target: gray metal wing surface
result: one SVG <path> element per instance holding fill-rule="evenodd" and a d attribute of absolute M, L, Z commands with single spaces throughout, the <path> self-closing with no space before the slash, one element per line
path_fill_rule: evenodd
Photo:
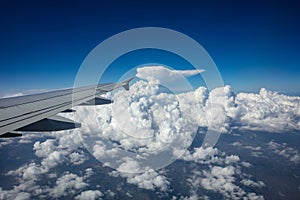
<path fill-rule="evenodd" d="M 129 88 L 129 83 L 132 79 L 132 78 L 119 83 L 107 83 L 91 86 L 67 89 L 54 91 L 43 93 L 24 96 L 0 99 L 0 137 L 13 137 L 20 136 L 19 131 L 54 131 L 70 129 L 80 127 L 80 124 L 69 119 L 58 116 L 55 114 L 62 112 L 73 112 L 72 107 L 80 105 L 98 105 L 110 103 L 113 101 L 99 97 L 100 95 L 120 87 L 123 87 L 128 90 Z"/>

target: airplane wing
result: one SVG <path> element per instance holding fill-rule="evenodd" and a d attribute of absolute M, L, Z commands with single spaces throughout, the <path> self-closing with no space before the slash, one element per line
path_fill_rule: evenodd
<path fill-rule="evenodd" d="M 43 93 L 24 96 L 0 99 L 0 138 L 13 137 L 22 136 L 19 132 L 28 131 L 32 132 L 65 130 L 80 127 L 80 124 L 66 118 L 56 115 L 57 113 L 64 112 L 74 112 L 71 107 L 83 105 L 98 105 L 112 103 L 111 100 L 100 97 L 100 95 L 120 87 L 123 87 L 127 90 L 129 90 L 129 83 L 133 78 L 129 79 L 119 83 L 106 83 L 97 85 L 54 91 Z"/>

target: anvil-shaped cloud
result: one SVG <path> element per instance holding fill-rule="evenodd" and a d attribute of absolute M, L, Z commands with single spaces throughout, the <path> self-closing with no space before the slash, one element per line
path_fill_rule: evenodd
<path fill-rule="evenodd" d="M 201 73 L 205 71 L 204 69 L 186 70 L 178 70 L 170 69 L 164 66 L 160 65 L 153 65 L 151 66 L 146 66 L 138 68 L 137 67 L 137 72 L 136 76 L 141 79 L 147 80 L 148 82 L 162 85 L 172 89 L 173 88 L 181 90 L 184 88 L 187 88 L 189 84 L 188 83 L 186 79 L 187 78 Z"/>

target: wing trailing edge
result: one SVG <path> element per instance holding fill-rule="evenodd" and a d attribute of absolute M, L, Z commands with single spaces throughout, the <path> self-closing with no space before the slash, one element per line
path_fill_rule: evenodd
<path fill-rule="evenodd" d="M 72 129 L 76 128 L 81 127 L 81 124 L 71 120 L 70 119 L 59 116 L 52 116 L 54 117 L 49 117 L 33 123 L 20 128 L 15 131 L 22 131 L 37 132 L 41 132 L 56 131 Z"/>
<path fill-rule="evenodd" d="M 97 97 L 93 99 L 88 101 L 81 104 L 79 105 L 82 106 L 96 105 L 100 105 L 113 103 L 113 102 L 112 100 L 101 97 Z"/>
<path fill-rule="evenodd" d="M 20 133 L 13 133 L 10 132 L 0 135 L 0 138 L 6 138 L 19 137 L 23 135 Z"/>

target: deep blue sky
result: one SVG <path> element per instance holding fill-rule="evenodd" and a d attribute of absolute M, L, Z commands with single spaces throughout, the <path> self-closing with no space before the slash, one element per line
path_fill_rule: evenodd
<path fill-rule="evenodd" d="M 173 29 L 188 35 L 200 43 L 208 52 L 217 64 L 225 83 L 231 85 L 235 91 L 258 91 L 261 87 L 289 94 L 300 94 L 300 55 L 300 23 L 299 6 L 296 1 L 263 2 L 257 1 L 186 1 L 98 1 L 86 3 L 88 1 L 19 1 L 1 0 L 0 5 L 0 22 L 1 26 L 0 39 L 0 55 L 1 83 L 0 96 L 31 89 L 48 89 L 68 87 L 72 86 L 77 71 L 83 60 L 92 49 L 102 41 L 115 34 L 125 30 L 139 27 L 152 26 L 163 27 Z"/>

